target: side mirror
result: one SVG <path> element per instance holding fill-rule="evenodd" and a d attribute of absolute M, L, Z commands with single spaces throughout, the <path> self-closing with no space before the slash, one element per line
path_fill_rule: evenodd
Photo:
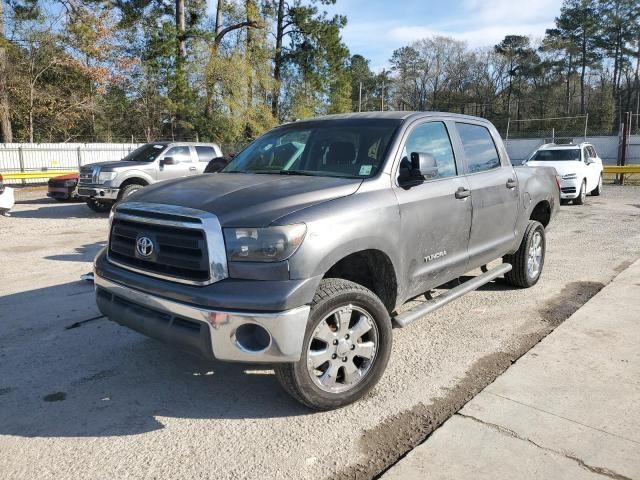
<path fill-rule="evenodd" d="M 590 158 L 587 158 L 585 163 L 588 165 L 590 165 L 596 162 L 595 161 L 594 159 L 589 157 Z"/>
<path fill-rule="evenodd" d="M 174 165 L 177 163 L 174 157 L 166 157 L 160 161 L 161 165 Z"/>
<path fill-rule="evenodd" d="M 411 164 L 411 176 L 415 178 L 416 177 L 430 178 L 438 176 L 438 168 L 436 160 L 431 154 L 422 152 L 413 152 L 410 154 Z"/>
<path fill-rule="evenodd" d="M 523 166 L 527 164 L 527 160 L 525 159 L 526 160 L 522 160 L 521 165 L 523 165 Z"/>

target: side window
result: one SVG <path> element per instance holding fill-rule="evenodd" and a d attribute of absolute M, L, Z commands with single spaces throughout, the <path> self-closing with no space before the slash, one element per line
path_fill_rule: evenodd
<path fill-rule="evenodd" d="M 587 147 L 590 153 L 590 155 L 592 158 L 596 158 L 598 156 L 594 146 L 589 146 Z"/>
<path fill-rule="evenodd" d="M 590 153 L 588 149 L 588 147 L 584 147 L 583 150 L 583 161 L 586 162 L 589 157 L 590 159 Z"/>
<path fill-rule="evenodd" d="M 208 162 L 217 156 L 213 147 L 205 146 L 196 146 L 195 148 L 197 153 L 198 161 L 203 162 Z"/>
<path fill-rule="evenodd" d="M 417 126 L 411 132 L 405 143 L 400 168 L 410 168 L 410 157 L 411 153 L 426 153 L 431 155 L 435 159 L 439 173 L 434 178 L 443 178 L 457 176 L 457 170 L 451 142 L 445 125 L 441 122 L 428 122 Z"/>
<path fill-rule="evenodd" d="M 466 155 L 469 173 L 475 173 L 490 170 L 500 166 L 500 159 L 494 142 L 487 128 L 479 125 L 460 123 L 456 123 Z"/>
<path fill-rule="evenodd" d="M 176 146 L 170 148 L 164 155 L 164 157 L 173 157 L 177 163 L 191 162 L 191 157 L 190 150 L 189 146 Z"/>

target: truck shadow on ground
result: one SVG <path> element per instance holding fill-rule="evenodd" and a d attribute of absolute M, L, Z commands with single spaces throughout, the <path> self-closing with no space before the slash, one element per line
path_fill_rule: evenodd
<path fill-rule="evenodd" d="M 134 435 L 161 429 L 179 419 L 199 420 L 220 419 L 255 419 L 306 415 L 312 412 L 294 401 L 280 388 L 270 367 L 206 361 L 166 346 L 113 323 L 101 316 L 94 304 L 93 286 L 85 281 L 64 284 L 0 297 L 0 430 L 0 434 L 27 437 L 69 437 Z M 205 422 L 194 427 L 209 428 Z"/>
<path fill-rule="evenodd" d="M 82 246 L 74 248 L 74 253 L 69 254 L 51 255 L 43 258 L 50 260 L 74 262 L 91 262 L 102 248 L 106 246 L 107 242 L 105 241 L 101 241 L 83 245 Z M 88 266 L 89 270 L 90 266 Z"/>
<path fill-rule="evenodd" d="M 50 219 L 79 218 L 108 218 L 108 213 L 98 213 L 94 212 L 84 203 L 75 202 L 67 203 L 61 203 L 51 199 L 37 199 L 17 202 L 15 203 L 21 207 L 10 211 L 12 217 L 17 218 Z M 23 207 L 30 205 L 44 205 L 37 208 L 31 209 L 23 209 Z"/>

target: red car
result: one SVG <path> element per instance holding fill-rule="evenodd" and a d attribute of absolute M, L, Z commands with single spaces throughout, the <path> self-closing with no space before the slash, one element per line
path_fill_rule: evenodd
<path fill-rule="evenodd" d="M 70 201 L 78 198 L 77 186 L 79 177 L 79 173 L 72 173 L 51 178 L 48 182 L 48 189 L 47 196 L 59 201 Z"/>

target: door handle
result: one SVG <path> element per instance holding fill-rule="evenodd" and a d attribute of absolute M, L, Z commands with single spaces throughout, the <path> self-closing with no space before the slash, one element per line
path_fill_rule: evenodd
<path fill-rule="evenodd" d="M 506 183 L 506 187 L 509 189 L 513 189 L 517 187 L 517 183 L 514 179 L 510 178 L 509 178 Z"/>
<path fill-rule="evenodd" d="M 196 167 L 193 166 L 188 168 L 190 169 L 188 170 L 192 171 L 196 171 Z"/>
<path fill-rule="evenodd" d="M 460 187 L 456 190 L 455 194 L 455 198 L 459 199 L 463 199 L 468 197 L 471 195 L 471 191 L 468 189 L 464 187 Z"/>

